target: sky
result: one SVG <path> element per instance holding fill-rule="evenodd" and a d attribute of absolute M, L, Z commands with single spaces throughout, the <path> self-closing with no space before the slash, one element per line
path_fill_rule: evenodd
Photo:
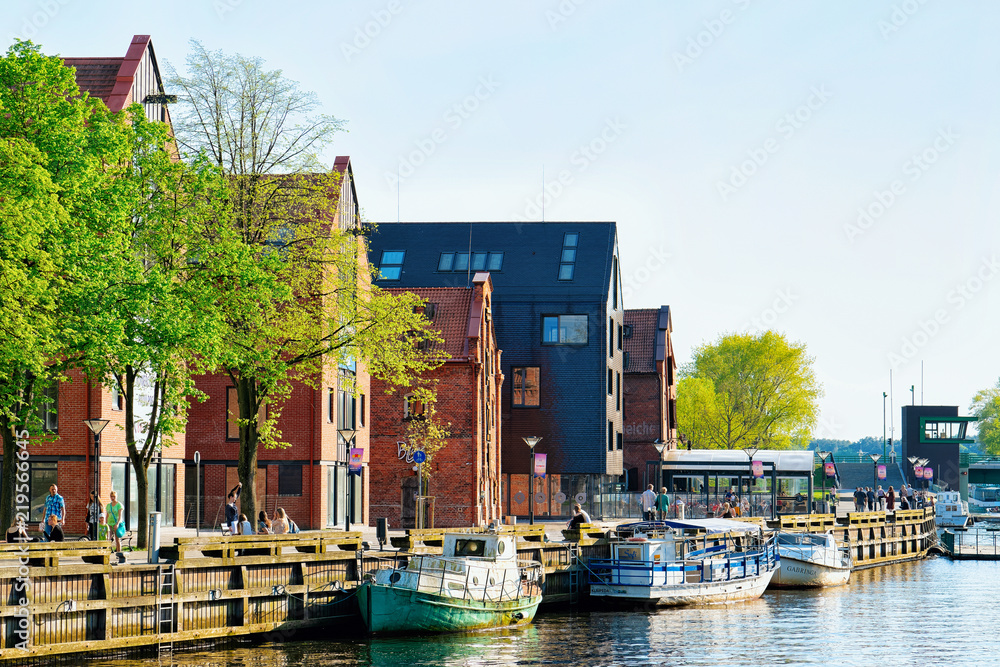
<path fill-rule="evenodd" d="M 351 155 L 362 213 L 370 221 L 496 221 L 544 219 L 551 221 L 596 220 L 617 222 L 626 308 L 672 307 L 674 353 L 683 365 L 694 349 L 730 332 L 773 329 L 806 346 L 824 392 L 815 437 L 853 440 L 900 427 L 901 404 L 954 405 L 965 415 L 976 392 L 996 384 L 1000 375 L 1000 231 L 996 221 L 1000 143 L 997 72 L 1000 55 L 1000 4 L 983 0 L 955 3 L 908 0 L 629 2 L 602 0 L 507 0 L 503 2 L 250 0 L 175 0 L 169 3 L 107 0 L 5 0 L 0 7 L 0 27 L 7 42 L 26 37 L 61 56 L 123 56 L 134 34 L 150 34 L 160 64 L 182 69 L 192 39 L 209 49 L 259 57 L 318 96 L 322 111 L 347 122 L 324 156 Z"/>

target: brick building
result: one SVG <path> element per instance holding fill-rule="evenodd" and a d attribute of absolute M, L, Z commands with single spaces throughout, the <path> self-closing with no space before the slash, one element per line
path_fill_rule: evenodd
<path fill-rule="evenodd" d="M 629 490 L 641 492 L 651 482 L 659 490 L 663 480 L 657 481 L 659 454 L 652 443 L 657 440 L 665 441 L 667 450 L 677 449 L 676 410 L 676 363 L 671 342 L 672 324 L 669 306 L 662 306 L 658 309 L 627 309 L 624 314 L 625 336 L 624 342 L 625 360 L 624 387 L 624 458 Z"/>
<path fill-rule="evenodd" d="M 437 418 L 450 424 L 447 444 L 423 465 L 430 467 L 430 477 L 423 494 L 433 498 L 434 525 L 443 527 L 483 525 L 501 517 L 500 444 L 500 395 L 503 378 L 500 369 L 500 351 L 497 347 L 492 316 L 493 288 L 489 273 L 475 273 L 470 288 L 452 287 L 393 289 L 389 292 L 410 291 L 426 301 L 424 313 L 442 337 L 441 348 L 449 357 L 441 367 L 424 375 L 421 379 L 433 381 L 437 389 Z M 420 409 L 405 392 L 386 393 L 386 385 L 378 379 L 372 379 L 371 462 L 371 516 L 388 518 L 391 526 L 410 527 L 415 526 L 417 479 L 412 455 L 415 447 L 406 442 L 406 424 L 408 420 L 421 418 Z"/>
<path fill-rule="evenodd" d="M 255 506 L 271 514 L 280 506 L 302 529 L 347 526 L 349 505 L 351 523 L 367 523 L 367 506 L 365 498 L 367 467 L 361 477 L 347 475 L 350 446 L 363 448 L 368 459 L 367 397 L 371 395 L 369 376 L 361 362 L 338 367 L 325 367 L 318 389 L 296 382 L 291 394 L 282 406 L 277 426 L 286 447 L 259 450 Z M 201 497 L 201 526 L 217 529 L 223 519 L 226 494 L 239 482 L 237 470 L 239 440 L 238 411 L 234 386 L 226 373 L 196 377 L 196 386 L 209 397 L 203 402 L 191 401 L 187 432 L 186 525 L 195 526 L 197 496 Z M 361 219 L 349 156 L 336 157 L 333 169 L 341 174 L 334 225 L 342 229 L 355 229 Z M 361 237 L 358 237 L 359 280 L 363 281 L 368 271 Z M 197 451 L 201 456 L 201 488 L 197 484 L 197 472 L 193 457 Z M 355 431 L 353 441 L 349 444 L 342 434 L 344 430 Z"/>
<path fill-rule="evenodd" d="M 31 519 L 33 523 L 41 520 L 45 497 L 51 484 L 57 484 L 67 504 L 66 532 L 71 535 L 86 533 L 86 504 L 95 483 L 95 464 L 98 469 L 97 490 L 104 503 L 108 503 L 110 490 L 115 490 L 125 509 L 126 522 L 130 529 L 137 529 L 138 517 L 137 487 L 124 440 L 124 412 L 121 398 L 116 391 L 87 380 L 81 372 L 74 370 L 67 373 L 68 379 L 50 390 L 47 403 L 40 413 L 48 438 L 33 437 L 29 450 L 29 476 Z M 163 84 L 149 35 L 135 35 L 124 57 L 64 58 L 64 64 L 75 69 L 77 83 L 81 89 L 102 100 L 111 111 L 121 111 L 134 102 L 142 103 L 148 120 L 170 123 Z M 148 469 L 150 511 L 160 511 L 163 525 L 174 525 L 182 520 L 184 475 L 183 458 L 185 443 L 183 433 L 174 436 L 175 444 L 164 448 Z M 102 432 L 100 450 L 95 452 L 94 439 L 82 420 L 89 418 L 107 419 L 109 423 Z"/>
<path fill-rule="evenodd" d="M 378 286 L 409 288 L 468 286 L 473 273 L 488 270 L 496 290 L 493 301 L 497 342 L 503 353 L 501 371 L 506 379 L 500 403 L 503 457 L 503 515 L 567 516 L 574 501 L 581 502 L 593 517 L 614 516 L 621 506 L 611 494 L 619 490 L 623 467 L 622 405 L 623 311 L 616 224 L 612 222 L 548 222 L 544 223 L 465 222 L 459 223 L 382 223 L 371 233 L 369 260 L 380 268 Z M 523 437 L 542 437 L 534 451 L 547 456 L 547 476 L 528 487 L 531 453 Z"/>

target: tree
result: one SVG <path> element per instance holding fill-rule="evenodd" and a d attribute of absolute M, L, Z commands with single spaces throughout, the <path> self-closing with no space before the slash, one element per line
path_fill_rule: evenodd
<path fill-rule="evenodd" d="M 758 334 L 745 333 L 722 335 L 716 343 L 695 348 L 693 361 L 682 369 L 682 382 L 678 389 L 680 430 L 698 428 L 700 444 L 708 448 L 733 449 L 753 446 L 774 449 L 807 446 L 809 438 L 809 430 L 816 422 L 818 412 L 817 399 L 823 395 L 804 344 L 788 342 L 780 333 L 769 331 Z M 687 407 L 687 416 L 682 415 L 681 405 Z M 685 382 L 695 379 L 700 383 Z"/>
<path fill-rule="evenodd" d="M 977 418 L 978 439 L 985 451 L 992 455 L 1000 455 L 1000 379 L 994 387 L 981 390 L 976 393 L 970 406 L 970 413 Z"/>
<path fill-rule="evenodd" d="M 107 225 L 106 208 L 113 199 L 110 177 L 104 165 L 117 163 L 122 156 L 118 140 L 122 127 L 109 117 L 103 104 L 80 93 L 71 70 L 58 57 L 46 57 L 31 42 L 17 41 L 0 60 L 0 428 L 4 451 L 0 498 L 0 521 L 8 526 L 13 517 L 15 500 L 22 507 L 23 493 L 14 494 L 19 445 L 39 422 L 34 414 L 42 399 L 40 390 L 62 377 L 65 370 L 80 361 L 82 340 L 99 337 L 109 321 L 93 308 L 92 296 L 105 288 L 109 272 L 102 259 L 117 239 Z"/>
<path fill-rule="evenodd" d="M 413 449 L 422 451 L 426 454 L 425 464 L 422 468 L 425 482 L 429 482 L 432 470 L 430 464 L 436 454 L 447 445 L 447 440 L 450 436 L 451 423 L 442 421 L 438 416 L 436 408 L 436 392 L 430 385 L 421 385 L 412 391 L 409 398 L 411 405 L 418 402 L 422 409 L 421 414 L 413 415 L 405 426 L 406 440 Z"/>
<path fill-rule="evenodd" d="M 316 154 L 343 124 L 330 116 L 314 115 L 317 100 L 276 71 L 265 70 L 262 60 L 204 50 L 196 41 L 187 60 L 188 76 L 173 73 L 172 84 L 181 94 L 175 129 L 189 160 L 196 154 L 212 162 L 224 175 L 225 194 L 214 199 L 215 215 L 189 249 L 192 278 L 211 302 L 210 315 L 219 325 L 214 343 L 205 353 L 205 366 L 228 375 L 237 394 L 239 436 L 238 475 L 248 492 L 240 498 L 244 514 L 256 516 L 255 484 L 258 448 L 282 446 L 276 426 L 282 404 L 296 380 L 317 387 L 326 367 L 362 361 L 370 372 L 394 384 L 406 384 L 418 373 L 438 365 L 436 357 L 420 350 L 419 340 L 437 338 L 422 315 L 414 312 L 421 301 L 413 294 L 391 295 L 371 285 L 371 276 L 358 270 L 366 251 L 359 220 L 338 218 L 340 174 L 322 171 Z"/>

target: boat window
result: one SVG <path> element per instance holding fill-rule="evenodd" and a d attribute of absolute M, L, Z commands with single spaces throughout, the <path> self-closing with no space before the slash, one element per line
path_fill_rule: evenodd
<path fill-rule="evenodd" d="M 390 575 L 389 579 L 390 583 L 397 583 L 401 578 L 401 574 L 398 572 L 394 572 Z"/>
<path fill-rule="evenodd" d="M 480 556 L 484 554 L 486 543 L 484 540 L 462 539 L 457 539 L 456 544 L 455 556 Z"/>
<path fill-rule="evenodd" d="M 502 540 L 497 543 L 497 553 L 499 554 L 503 554 L 505 549 L 505 542 Z"/>
<path fill-rule="evenodd" d="M 472 581 L 474 585 L 478 585 L 479 583 L 479 578 L 474 576 L 472 580 Z"/>

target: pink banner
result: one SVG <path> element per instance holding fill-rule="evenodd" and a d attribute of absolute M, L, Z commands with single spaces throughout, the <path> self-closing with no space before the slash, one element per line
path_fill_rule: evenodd
<path fill-rule="evenodd" d="M 362 466 L 364 454 L 364 448 L 350 448 L 349 474 L 360 474 Z"/>
<path fill-rule="evenodd" d="M 537 478 L 545 478 L 546 474 L 546 459 L 547 455 L 542 453 L 536 453 L 534 456 L 534 467 L 533 476 Z"/>
<path fill-rule="evenodd" d="M 878 479 L 882 480 L 886 479 L 886 465 L 877 465 L 877 475 Z"/>
<path fill-rule="evenodd" d="M 924 468 L 924 479 L 930 480 L 934 478 L 933 475 L 933 468 L 929 466 L 928 466 Z"/>
<path fill-rule="evenodd" d="M 763 465 L 763 461 L 752 461 L 752 473 L 754 478 L 761 478 L 764 476 Z"/>
<path fill-rule="evenodd" d="M 923 478 L 924 470 L 925 469 L 921 466 L 915 466 L 914 469 L 914 473 L 915 477 L 919 479 Z"/>
<path fill-rule="evenodd" d="M 836 473 L 835 466 L 833 462 L 826 462 L 825 465 L 825 473 L 827 477 L 834 477 Z"/>

